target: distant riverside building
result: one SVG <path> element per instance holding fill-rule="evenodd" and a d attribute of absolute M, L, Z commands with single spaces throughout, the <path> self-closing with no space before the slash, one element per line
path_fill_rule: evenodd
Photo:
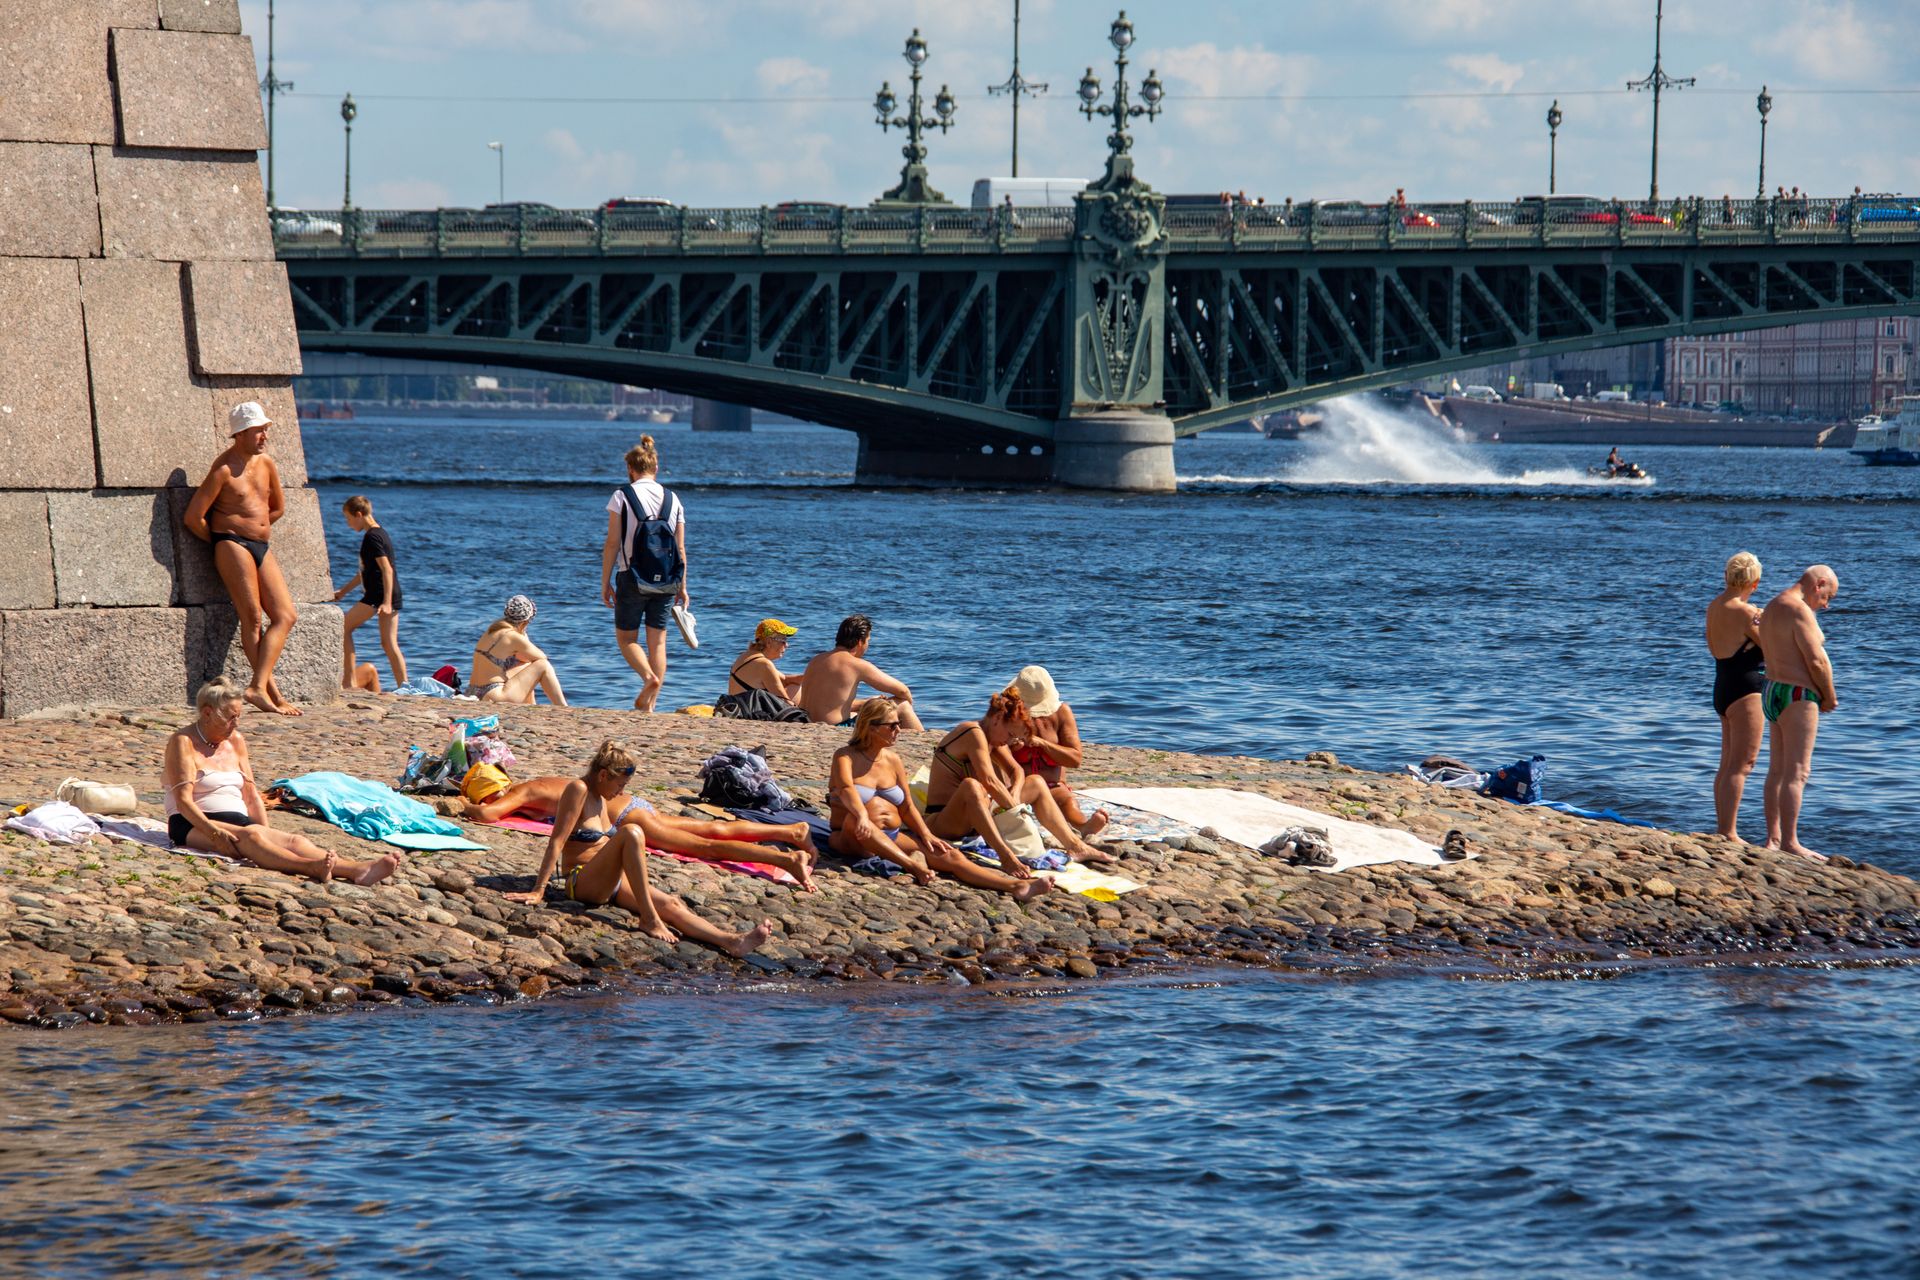
<path fill-rule="evenodd" d="M 1794 413 L 1836 418 L 1886 410 L 1894 397 L 1910 393 L 1914 385 L 1916 324 L 1912 317 L 1888 317 L 1870 320 L 1828 321 L 1720 335 L 1671 339 L 1665 344 L 1666 385 L 1670 403 L 1716 405 L 1726 400 L 1758 413 Z"/>

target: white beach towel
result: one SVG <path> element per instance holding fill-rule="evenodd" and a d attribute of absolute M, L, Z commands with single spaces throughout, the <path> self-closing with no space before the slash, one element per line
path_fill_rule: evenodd
<path fill-rule="evenodd" d="M 75 806 L 65 801 L 54 801 L 37 806 L 25 814 L 7 818 L 4 824 L 5 829 L 21 832 L 43 841 L 62 844 L 86 843 L 92 835 L 100 834 L 98 826 Z"/>
<path fill-rule="evenodd" d="M 1085 790 L 1081 794 L 1099 803 L 1121 804 L 1159 814 L 1198 827 L 1211 827 L 1227 839 L 1255 849 L 1287 827 L 1308 826 L 1326 829 L 1337 861 L 1334 867 L 1309 869 L 1335 872 L 1354 867 L 1401 861 L 1437 866 L 1443 863 L 1436 848 L 1409 832 L 1373 826 L 1282 803 L 1262 795 L 1228 788 L 1105 788 Z"/>

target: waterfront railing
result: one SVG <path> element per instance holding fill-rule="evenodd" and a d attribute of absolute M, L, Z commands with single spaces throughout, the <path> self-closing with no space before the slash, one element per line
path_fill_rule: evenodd
<path fill-rule="evenodd" d="M 808 205 L 732 209 L 683 207 L 571 210 L 273 210 L 274 243 L 282 258 L 527 257 L 887 253 L 1058 253 L 1071 246 L 1076 212 L 1070 207 L 1004 207 L 986 210 L 938 206 L 864 208 Z M 1737 200 L 1696 197 L 1657 202 L 1536 200 L 1448 203 L 1173 206 L 1164 225 L 1172 248 L 1184 252 L 1651 246 L 1913 242 L 1920 239 L 1920 198 L 1860 196 L 1836 199 L 1803 197 Z"/>

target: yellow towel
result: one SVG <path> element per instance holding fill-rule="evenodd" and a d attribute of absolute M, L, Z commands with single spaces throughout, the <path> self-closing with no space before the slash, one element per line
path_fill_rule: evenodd
<path fill-rule="evenodd" d="M 711 718 L 715 712 L 712 704 L 695 704 L 680 708 L 677 713 L 693 716 Z"/>

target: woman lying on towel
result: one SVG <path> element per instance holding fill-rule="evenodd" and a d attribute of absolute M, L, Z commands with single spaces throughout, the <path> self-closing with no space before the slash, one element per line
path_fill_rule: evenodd
<path fill-rule="evenodd" d="M 1007 893 L 1022 901 L 1050 891 L 1052 879 L 1035 875 L 1014 858 L 1014 870 L 1002 873 L 977 864 L 933 833 L 908 792 L 908 774 L 893 748 L 902 724 L 899 707 L 889 698 L 877 697 L 866 700 L 857 714 L 850 742 L 832 756 L 830 777 L 832 849 L 855 858 L 878 856 L 905 868 L 921 885 L 929 883 L 940 872 L 966 884 Z"/>
<path fill-rule="evenodd" d="M 568 782 L 559 797 L 553 830 L 532 890 L 504 894 L 511 901 L 534 903 L 544 900 L 546 887 L 556 868 L 563 873 L 567 899 L 595 905 L 611 902 L 639 917 L 641 928 L 649 936 L 671 942 L 683 937 L 741 958 L 763 945 L 772 930 L 766 920 L 743 932 L 729 932 L 709 923 L 672 895 L 651 887 L 647 875 L 648 852 L 640 826 L 613 823 L 608 803 L 623 793 L 635 770 L 634 759 L 622 746 L 603 741 L 582 777 Z"/>
<path fill-rule="evenodd" d="M 367 862 L 339 858 L 301 835 L 271 830 L 262 796 L 254 783 L 246 743 L 237 723 L 247 709 L 242 688 L 221 677 L 203 684 L 196 695 L 197 722 L 169 737 L 165 750 L 163 780 L 169 835 L 174 845 L 240 859 L 269 870 L 307 877 L 323 883 L 338 875 L 364 886 L 390 877 L 402 860 L 395 853 Z"/>
<path fill-rule="evenodd" d="M 1029 742 L 1034 726 L 1019 695 L 1010 690 L 993 696 L 984 717 L 956 725 L 935 749 L 929 769 L 926 816 L 933 833 L 952 839 L 976 834 L 985 840 L 1008 870 L 1022 865 L 996 825 L 995 814 L 1030 804 L 1040 825 L 1053 835 L 1070 858 L 1081 862 L 1112 863 L 1113 857 L 1087 843 L 1062 812 L 1045 780 L 1022 770 L 1012 749 Z"/>
<path fill-rule="evenodd" d="M 750 862 L 775 867 L 791 875 L 806 892 L 815 889 L 811 874 L 814 857 L 810 831 L 805 823 L 778 825 L 736 820 L 702 820 L 662 814 L 644 799 L 615 792 L 614 827 L 638 827 L 648 846 L 709 862 Z M 456 800 L 454 814 L 475 822 L 496 823 L 517 813 L 546 820 L 556 818 L 566 790 L 577 781 L 559 777 L 537 777 L 514 784 L 487 801 Z M 621 776 L 622 790 L 630 779 L 631 769 Z M 771 842 L 791 847 L 778 849 L 767 847 Z"/>
<path fill-rule="evenodd" d="M 1103 810 L 1083 812 L 1064 776 L 1067 769 L 1081 767 L 1085 756 L 1072 708 L 1061 700 L 1048 669 L 1031 664 L 1017 673 L 1006 692 L 1019 694 L 1031 718 L 1032 730 L 1025 743 L 1015 743 L 1011 748 L 1013 759 L 1028 773 L 1044 779 L 1061 811 L 1083 837 L 1092 837 L 1109 824 L 1110 816 Z"/>

